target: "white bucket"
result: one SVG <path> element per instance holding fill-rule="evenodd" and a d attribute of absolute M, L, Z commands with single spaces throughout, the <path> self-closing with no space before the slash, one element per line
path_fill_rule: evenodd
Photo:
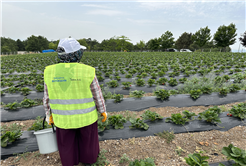
<path fill-rule="evenodd" d="M 58 151 L 57 141 L 56 137 L 56 133 L 53 133 L 53 132 L 52 128 L 47 128 L 49 129 L 45 129 L 34 132 L 34 135 L 36 135 L 36 137 L 40 153 L 41 154 L 45 154 L 52 153 Z M 55 127 L 54 128 L 55 130 Z"/>

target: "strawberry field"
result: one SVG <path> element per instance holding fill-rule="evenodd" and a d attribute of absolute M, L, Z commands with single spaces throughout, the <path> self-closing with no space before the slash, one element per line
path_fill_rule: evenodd
<path fill-rule="evenodd" d="M 188 134 L 196 132 L 202 132 L 215 130 L 225 132 L 239 126 L 243 127 L 243 131 L 236 136 L 244 139 L 240 146 L 236 146 L 230 143 L 220 148 L 220 153 L 232 160 L 237 164 L 246 165 L 246 147 L 241 146 L 246 144 L 245 138 L 246 98 L 246 54 L 238 53 L 206 53 L 146 52 L 142 53 L 138 52 L 85 52 L 81 60 L 82 63 L 92 66 L 96 68 L 96 75 L 102 90 L 109 116 L 105 123 L 98 122 L 99 138 L 100 142 L 114 140 L 138 138 L 143 139 L 153 136 L 163 138 L 172 131 L 174 135 L 184 133 Z M 11 156 L 38 150 L 37 143 L 33 132 L 42 129 L 42 120 L 44 116 L 44 110 L 42 105 L 43 91 L 43 72 L 46 66 L 59 62 L 56 53 L 3 56 L 1 63 L 1 147 L 2 145 L 1 157 L 7 160 Z M 183 165 L 206 164 L 207 157 L 201 153 L 189 151 L 183 158 Z M 141 162 L 151 165 L 161 165 L 162 159 L 150 154 L 142 159 L 135 158 L 130 161 L 124 163 L 122 158 L 123 165 L 136 165 Z M 165 109 L 170 107 L 187 108 L 176 112 L 171 110 L 166 112 L 150 111 L 150 108 Z M 10 125 L 4 125 L 16 121 L 24 122 L 32 119 L 32 123 L 24 130 L 19 126 L 14 123 Z M 222 106 L 237 102 L 229 109 L 222 109 Z M 197 108 L 202 106 L 204 111 L 189 110 L 192 106 Z M 112 158 L 110 164 L 122 165 L 119 161 L 115 163 Z M 97 161 L 106 164 L 102 157 Z M 129 110 L 133 114 L 125 116 Z M 172 140 L 167 140 L 167 144 L 172 143 Z M 201 141 L 195 141 L 198 146 Z M 177 153 L 183 151 L 178 148 Z M 46 124 L 46 128 L 52 127 Z M 145 94 L 149 94 L 146 98 Z"/>

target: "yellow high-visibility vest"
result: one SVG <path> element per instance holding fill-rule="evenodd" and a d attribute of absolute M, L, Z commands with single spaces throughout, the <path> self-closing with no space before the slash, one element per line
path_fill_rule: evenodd
<path fill-rule="evenodd" d="M 96 107 L 91 90 L 90 91 L 90 86 L 95 76 L 95 68 L 84 64 L 74 63 L 61 63 L 53 65 L 47 66 L 44 72 L 44 80 L 47 86 L 49 98 L 50 107 L 52 111 L 53 120 L 55 125 L 56 126 L 64 129 L 79 128 L 90 125 L 97 121 L 98 117 Z"/>

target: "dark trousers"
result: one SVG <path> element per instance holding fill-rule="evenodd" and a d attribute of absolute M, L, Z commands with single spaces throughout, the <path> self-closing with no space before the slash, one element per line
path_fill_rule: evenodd
<path fill-rule="evenodd" d="M 61 160 L 63 166 L 72 166 L 77 165 L 80 163 L 79 162 L 92 164 L 96 162 L 98 155 L 100 151 L 99 148 L 98 131 L 97 124 L 97 120 L 96 122 L 88 126 L 76 129 L 63 129 L 56 127 L 56 133 L 58 148 Z"/>

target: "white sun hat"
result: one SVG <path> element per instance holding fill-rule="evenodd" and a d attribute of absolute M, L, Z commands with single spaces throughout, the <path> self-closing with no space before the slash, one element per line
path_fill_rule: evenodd
<path fill-rule="evenodd" d="M 58 47 L 60 47 L 64 48 L 66 54 L 69 53 L 71 53 L 79 50 L 80 49 L 86 49 L 86 47 L 81 45 L 80 44 L 76 39 L 72 38 L 63 38 L 65 39 L 61 39 L 58 45 Z"/>

